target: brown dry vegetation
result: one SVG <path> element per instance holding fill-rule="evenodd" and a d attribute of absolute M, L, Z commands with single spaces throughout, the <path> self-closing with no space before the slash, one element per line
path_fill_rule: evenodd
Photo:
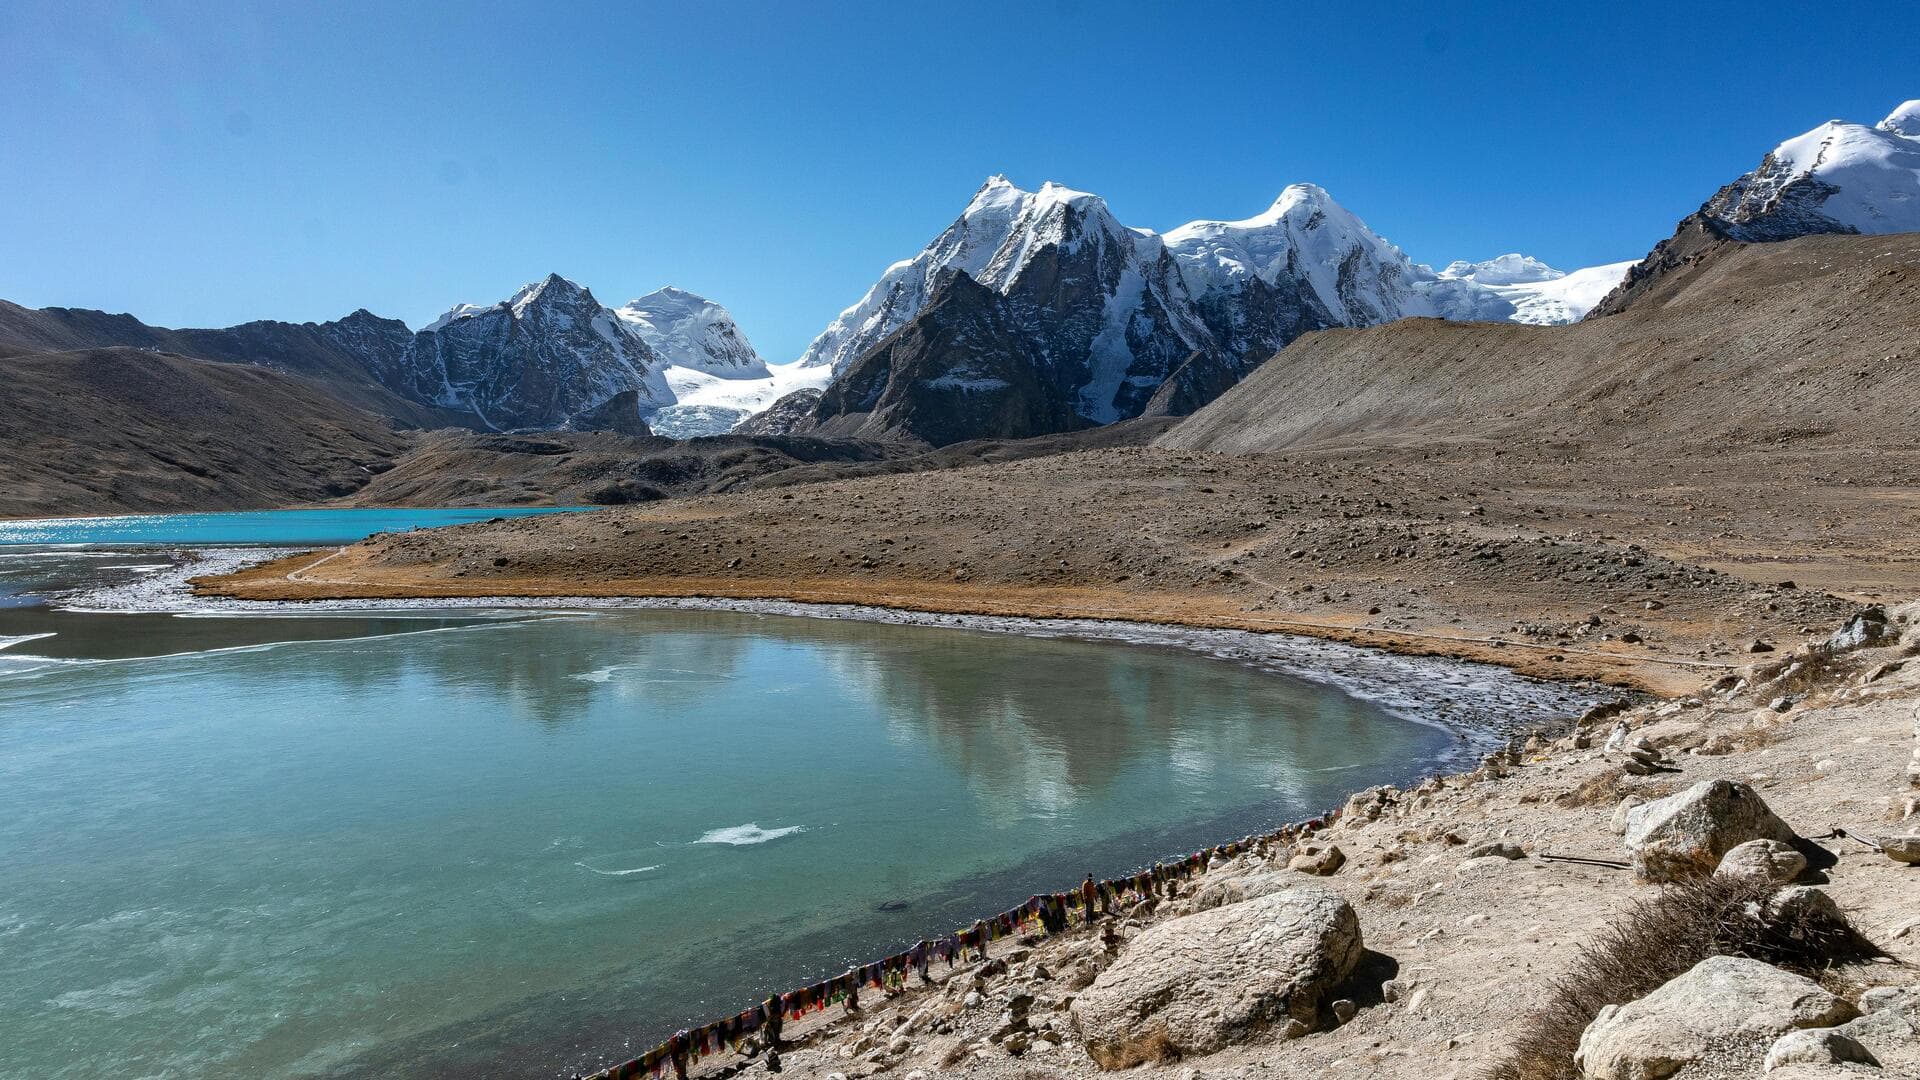
<path fill-rule="evenodd" d="M 1606 1004 L 1618 1005 L 1641 998 L 1711 956 L 1734 956 L 1755 959 L 1810 976 L 1820 976 L 1837 965 L 1862 962 L 1883 953 L 1849 925 L 1808 906 L 1779 919 L 1761 918 L 1760 911 L 1779 886 L 1759 877 L 1704 877 L 1684 881 L 1639 899 L 1581 948 L 1566 971 L 1544 987 L 1543 1002 L 1517 1025 L 1509 1054 L 1490 1071 L 1491 1080 L 1578 1080 L 1573 1058 L 1582 1033 Z"/>

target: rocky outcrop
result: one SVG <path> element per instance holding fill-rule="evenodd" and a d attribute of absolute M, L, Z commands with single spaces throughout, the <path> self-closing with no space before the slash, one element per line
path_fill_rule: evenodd
<path fill-rule="evenodd" d="M 1631 853 L 1635 872 L 1648 881 L 1669 881 L 1691 875 L 1712 873 L 1729 851 L 1752 840 L 1773 840 L 1786 845 L 1796 838 L 1791 828 L 1778 818 L 1752 788 L 1739 782 L 1720 780 L 1696 784 L 1682 792 L 1629 810 L 1624 843 Z"/>
<path fill-rule="evenodd" d="M 1860 1044 L 1886 1071 L 1885 1076 L 1920 1076 L 1920 986 L 1883 986 L 1864 991 L 1857 1000 L 1862 1015 L 1841 1026 L 1837 1032 Z"/>
<path fill-rule="evenodd" d="M 645 437 L 653 434 L 642 415 L 638 392 L 629 390 L 617 394 L 600 405 L 575 415 L 568 423 L 569 429 L 577 431 L 607 431 L 634 437 Z"/>
<path fill-rule="evenodd" d="M 936 447 L 975 438 L 1021 438 L 1082 428 L 1092 423 L 1080 413 L 1084 369 L 1064 356 L 1055 356 L 1046 341 L 1030 332 L 1031 321 L 1017 315 L 1017 304 L 959 272 L 947 277 L 921 314 L 850 364 L 823 391 L 803 432 L 823 436 L 922 442 Z"/>
<path fill-rule="evenodd" d="M 657 407 L 675 400 L 662 374 L 663 362 L 637 332 L 594 298 L 590 291 L 555 274 L 524 287 L 507 300 L 483 307 L 461 305 L 418 333 L 387 379 L 403 384 L 423 401 L 474 414 L 484 427 L 499 430 L 566 426 L 576 416 L 596 409 L 618 395 L 632 391 L 646 408 Z"/>
<path fill-rule="evenodd" d="M 1713 956 L 1643 998 L 1621 1005 L 1606 1006 L 1582 1035 L 1575 1060 L 1586 1080 L 1665 1080 L 1690 1064 L 1731 1047 L 1750 1047 L 1756 1065 L 1770 1041 L 1797 1029 L 1830 1027 L 1852 1019 L 1858 1010 L 1810 980 L 1752 959 Z"/>
<path fill-rule="evenodd" d="M 1321 1006 L 1332 990 L 1353 971 L 1362 953 L 1360 929 L 1353 909 L 1339 895 L 1317 888 L 1297 888 L 1167 921 L 1138 934 L 1118 961 L 1102 973 L 1072 1004 L 1072 1018 L 1090 1056 L 1103 1069 L 1122 1069 L 1144 1062 L 1216 1051 L 1277 1023 L 1297 1020 L 1309 1030 L 1319 1024 Z"/>
<path fill-rule="evenodd" d="M 814 414 L 823 395 L 822 389 L 809 387 L 794 391 L 779 398 L 767 409 L 744 420 L 732 429 L 733 434 L 748 436 L 773 436 L 808 433 L 812 427 Z"/>

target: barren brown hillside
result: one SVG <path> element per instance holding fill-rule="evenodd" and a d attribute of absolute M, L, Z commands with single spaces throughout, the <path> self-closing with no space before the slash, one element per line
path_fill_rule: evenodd
<path fill-rule="evenodd" d="M 1701 264 L 1667 275 L 1620 314 L 1560 327 L 1408 320 L 1364 330 L 1335 330 L 1308 335 L 1159 440 L 1162 446 L 1239 453 L 1269 452 L 1296 446 L 1464 437 L 1634 451 L 1656 461 L 1683 446 L 1691 453 L 1804 445 L 1842 446 L 1866 453 L 1901 441 L 1898 432 L 1920 430 L 1920 233 L 1886 236 L 1816 236 L 1778 244 L 1725 246 Z"/>
<path fill-rule="evenodd" d="M 342 401 L 310 382 L 251 365 L 217 363 L 127 348 L 0 356 L 0 474 L 0 516 L 263 508 L 322 501 L 355 492 L 407 450 L 412 438 L 393 430 L 387 420 Z"/>

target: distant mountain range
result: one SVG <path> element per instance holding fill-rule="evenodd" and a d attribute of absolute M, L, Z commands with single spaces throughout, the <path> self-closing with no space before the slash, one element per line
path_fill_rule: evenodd
<path fill-rule="evenodd" d="M 944 441 L 1039 434 L 1145 415 L 1178 415 L 1204 404 L 1300 335 L 1319 329 L 1373 325 L 1406 316 L 1561 323 L 1580 317 L 1628 264 L 1566 274 L 1524 256 L 1511 254 L 1483 264 L 1456 263 L 1443 273 L 1413 262 L 1318 186 L 1294 184 L 1263 214 L 1240 221 L 1197 221 L 1163 234 L 1122 225 L 1099 197 L 1050 183 L 1028 192 L 997 176 L 987 181 L 956 220 L 916 256 L 895 264 L 809 346 L 799 365 L 835 373 L 825 391 L 804 390 L 776 411 L 785 430 L 830 435 Z"/>
<path fill-rule="evenodd" d="M 64 308 L 31 310 L 0 302 L 0 348 L 17 352 L 130 347 L 261 366 L 316 382 L 343 401 L 410 427 L 462 426 L 482 431 L 603 430 L 684 437 L 738 430 L 933 443 L 1046 434 L 1141 416 L 1184 415 L 1211 401 L 1296 338 L 1317 330 L 1374 325 L 1408 317 L 1552 324 L 1620 310 L 1663 275 L 1685 271 L 1704 245 L 1778 240 L 1815 233 L 1920 231 L 1920 101 L 1904 103 L 1876 127 L 1833 121 L 1775 148 L 1756 169 L 1721 189 L 1644 260 L 1562 272 L 1519 253 L 1434 269 L 1414 262 L 1316 185 L 1288 186 L 1265 212 L 1239 221 L 1200 220 L 1163 233 L 1123 225 L 1100 197 L 1050 183 L 1030 192 L 994 176 L 923 251 L 891 266 L 791 364 L 768 365 L 719 303 L 670 287 L 611 309 L 578 284 L 553 274 L 492 305 L 460 304 L 418 331 L 363 310 L 327 323 L 254 322 L 216 330 L 164 330 L 123 315 Z"/>
<path fill-rule="evenodd" d="M 460 304 L 418 331 L 363 309 L 326 323 L 253 322 L 223 329 L 175 330 L 149 326 L 130 316 L 67 308 L 28 309 L 0 301 L 0 347 L 36 351 L 127 346 L 225 362 L 248 362 L 313 380 L 348 402 L 412 427 L 466 427 L 484 431 L 602 429 L 644 435 L 652 422 L 662 434 L 678 436 L 724 432 L 753 410 L 731 403 L 735 396 L 751 401 L 756 387 L 769 404 L 788 384 L 778 381 L 722 306 L 680 289 L 663 289 L 616 309 L 604 307 L 587 288 L 551 274 L 492 305 Z"/>

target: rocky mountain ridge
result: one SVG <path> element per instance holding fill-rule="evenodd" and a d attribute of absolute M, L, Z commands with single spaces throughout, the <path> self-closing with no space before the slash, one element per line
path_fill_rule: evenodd
<path fill-rule="evenodd" d="M 1920 98 L 1902 103 L 1878 124 L 1870 126 L 1835 119 L 1786 141 L 1764 156 L 1757 167 L 1721 188 L 1638 263 L 1629 269 L 1624 279 L 1591 310 L 1593 317 L 1615 314 L 1637 301 L 1658 279 L 1698 263 L 1709 250 L 1731 243 L 1772 243 L 1817 234 L 1885 234 L 1920 231 Z"/>
<path fill-rule="evenodd" d="M 39 351 L 124 346 L 261 366 L 318 382 L 344 401 L 416 428 L 459 426 L 486 431 L 603 429 L 684 437 L 727 432 L 753 416 L 756 433 L 838 433 L 917 444 L 1058 432 L 1134 417 L 1184 415 L 1208 404 L 1293 340 L 1318 330 L 1370 326 L 1410 317 L 1551 324 L 1623 310 L 1663 275 L 1691 272 L 1714 247 L 1825 233 L 1920 231 L 1920 100 L 1904 103 L 1874 127 L 1835 120 L 1777 146 L 1755 169 L 1719 191 L 1638 265 L 1612 264 L 1565 273 L 1518 253 L 1434 269 L 1414 262 L 1316 185 L 1291 185 L 1264 212 L 1243 220 L 1198 220 L 1163 233 L 1123 225 L 1101 197 L 1050 183 L 1029 192 L 996 175 L 979 189 L 960 216 L 916 257 L 894 264 L 790 365 L 767 365 L 722 306 L 671 287 L 611 309 L 578 284 L 553 274 L 492 305 L 461 304 L 419 331 L 364 310 L 327 323 L 254 322 L 217 330 L 171 330 L 96 311 L 0 305 L 0 349 Z"/>
<path fill-rule="evenodd" d="M 1321 328 L 1371 325 L 1409 316 L 1499 320 L 1519 317 L 1523 299 L 1512 279 L 1488 285 L 1469 273 L 1442 274 L 1412 261 L 1316 185 L 1292 185 L 1263 213 L 1241 221 L 1195 221 L 1163 234 L 1122 225 L 1100 197 L 1050 183 L 1028 192 L 997 175 L 981 186 L 960 216 L 916 257 L 895 264 L 811 344 L 798 363 L 860 384 L 784 403 L 780 415 L 798 418 L 789 431 L 858 431 L 867 437 L 929 441 L 1012 435 L 1047 414 L 1056 431 L 1143 415 L 1181 415 L 1209 401 L 1295 338 Z M 947 322 L 962 309 L 938 302 L 958 278 L 985 289 L 964 306 L 972 316 L 993 305 L 995 332 Z M 1533 305 L 1526 321 L 1563 321 L 1576 315 L 1581 294 L 1561 292 L 1554 306 Z M 1527 282 L 1552 282 L 1566 275 L 1523 256 L 1505 256 L 1532 270 Z M 898 334 L 913 342 L 914 363 L 898 366 Z M 909 380 L 887 389 L 872 383 L 878 369 Z M 1015 402 L 1010 397 L 1038 391 L 1046 401 Z M 889 350 L 886 363 L 868 362 L 880 350 Z M 928 353 L 930 342 L 943 342 L 939 356 Z"/>
<path fill-rule="evenodd" d="M 466 427 L 484 431 L 602 429 L 639 433 L 662 414 L 678 436 L 724 432 L 751 410 L 725 407 L 709 419 L 705 408 L 677 409 L 685 398 L 715 398 L 708 385 L 719 382 L 758 390 L 770 402 L 777 381 L 724 307 L 684 290 L 665 288 L 615 310 L 600 303 L 589 290 L 554 273 L 491 305 L 459 304 L 420 330 L 361 309 L 333 322 L 299 324 L 265 320 L 219 329 L 175 330 L 147 325 L 132 316 L 68 308 L 28 309 L 0 301 L 0 347 L 26 351 L 122 347 L 156 350 L 220 362 L 253 364 L 316 381 L 343 400 L 415 428 Z"/>

